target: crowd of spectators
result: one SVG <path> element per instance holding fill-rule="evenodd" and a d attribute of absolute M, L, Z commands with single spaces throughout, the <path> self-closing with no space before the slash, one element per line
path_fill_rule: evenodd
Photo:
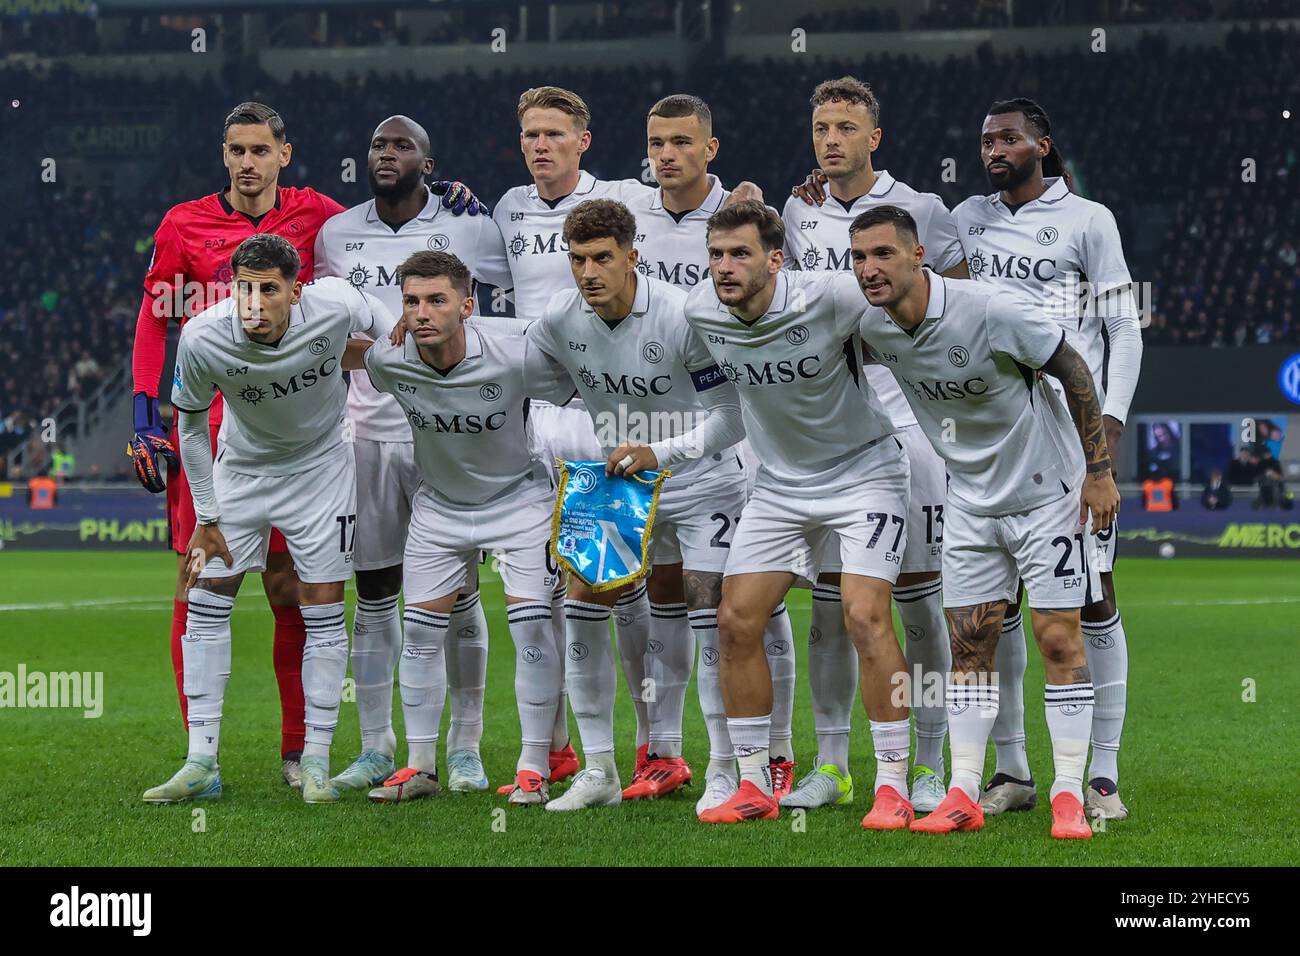
<path fill-rule="evenodd" d="M 364 175 L 344 181 L 342 159 L 364 160 L 365 145 L 376 121 L 397 112 L 416 116 L 433 134 L 438 177 L 463 179 L 490 202 L 525 178 L 513 114 L 520 90 L 547 82 L 581 92 L 593 110 L 593 143 L 583 165 L 602 179 L 641 176 L 645 109 L 662 95 L 687 89 L 710 101 L 722 149 L 712 168 L 726 183 L 755 180 L 777 206 L 814 163 L 808 132 L 808 95 L 819 80 L 847 73 L 869 80 L 882 100 L 884 137 L 875 164 L 920 189 L 938 192 L 949 206 L 988 188 L 978 157 L 978 131 L 989 102 L 1013 93 L 1034 97 L 1053 115 L 1054 135 L 1084 194 L 1111 207 L 1118 221 L 1133 279 L 1151 285 L 1152 320 L 1147 342 L 1227 347 L 1300 342 L 1297 314 L 1300 202 L 1296 122 L 1281 119 L 1282 91 L 1297 89 L 1300 43 L 1295 32 L 1252 30 L 1234 34 L 1225 48 L 1173 50 L 1155 40 L 1137 51 L 1060 56 L 978 53 L 933 64 L 895 54 L 835 62 L 813 57 L 697 65 L 685 77 L 637 64 L 615 69 L 554 68 L 451 74 L 429 82 L 404 73 L 333 78 L 303 74 L 281 83 L 240 64 L 207 79 L 103 75 L 90 82 L 65 67 L 0 66 L 0 84 L 22 108 L 6 105 L 6 153 L 15 166 L 36 169 L 70 123 L 154 122 L 166 131 L 158 147 L 104 158 L 59 154 L 61 178 L 0 187 L 6 205 L 7 269 L 0 299 L 0 450 L 70 396 L 85 396 L 128 355 L 153 228 L 172 203 L 211 192 L 225 184 L 216 149 L 222 116 L 240 99 L 262 99 L 282 111 L 295 151 L 282 183 L 315 186 L 348 206 L 369 198 Z M 948 158 L 955 161 L 956 181 L 942 177 Z"/>

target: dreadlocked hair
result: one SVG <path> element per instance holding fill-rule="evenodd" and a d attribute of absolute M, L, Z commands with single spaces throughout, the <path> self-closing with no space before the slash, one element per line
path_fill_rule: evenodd
<path fill-rule="evenodd" d="M 1019 97 L 996 102 L 988 110 L 989 115 L 994 115 L 1019 112 L 1025 117 L 1026 125 L 1032 129 L 1039 138 L 1051 136 L 1051 123 L 1048 114 L 1036 101 L 1023 97 Z M 1068 189 L 1073 190 L 1073 178 L 1065 163 L 1063 156 L 1053 141 L 1049 151 L 1041 160 L 1042 175 L 1046 178 L 1059 177 L 1063 179 Z"/>

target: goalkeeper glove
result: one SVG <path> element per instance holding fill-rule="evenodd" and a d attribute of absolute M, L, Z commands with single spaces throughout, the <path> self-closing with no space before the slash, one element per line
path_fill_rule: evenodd
<path fill-rule="evenodd" d="M 489 214 L 488 206 L 477 198 L 468 186 L 458 181 L 434 181 L 429 187 L 434 194 L 442 197 L 442 205 L 457 216 L 467 212 L 472 216 L 481 214 L 485 216 Z"/>
<path fill-rule="evenodd" d="M 144 393 L 137 393 L 134 397 L 134 435 L 127 449 L 128 456 L 132 458 L 136 476 L 145 489 L 155 494 L 165 491 L 166 483 L 159 459 L 165 459 L 171 468 L 179 467 L 175 448 L 167 437 L 160 418 L 157 398 L 151 397 Z"/>

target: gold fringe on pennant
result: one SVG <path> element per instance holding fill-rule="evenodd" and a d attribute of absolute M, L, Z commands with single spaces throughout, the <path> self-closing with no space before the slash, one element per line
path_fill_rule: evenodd
<path fill-rule="evenodd" d="M 603 592 L 624 586 L 646 576 L 650 572 L 649 553 L 651 537 L 663 483 L 672 473 L 670 469 L 662 470 L 656 479 L 649 481 L 641 477 L 640 473 L 625 477 L 630 480 L 653 486 L 650 508 L 641 542 L 640 569 L 636 572 L 607 582 L 593 583 L 587 580 L 583 574 L 558 552 L 558 544 L 565 491 L 570 477 L 566 460 L 555 458 L 559 479 L 558 491 L 553 512 L 550 546 L 551 555 L 559 565 L 583 582 L 595 592 Z"/>

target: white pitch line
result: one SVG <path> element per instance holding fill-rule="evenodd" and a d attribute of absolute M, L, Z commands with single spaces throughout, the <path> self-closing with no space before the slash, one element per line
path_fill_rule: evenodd
<path fill-rule="evenodd" d="M 26 603 L 16 604 L 0 604 L 0 612 L 15 612 L 49 610 L 81 610 L 101 608 L 117 611 L 155 611 L 170 608 L 173 604 L 169 601 L 159 601 L 156 597 L 140 598 L 119 598 L 97 599 L 67 602 Z M 259 610 L 258 608 L 243 608 L 235 607 L 235 612 Z"/>

